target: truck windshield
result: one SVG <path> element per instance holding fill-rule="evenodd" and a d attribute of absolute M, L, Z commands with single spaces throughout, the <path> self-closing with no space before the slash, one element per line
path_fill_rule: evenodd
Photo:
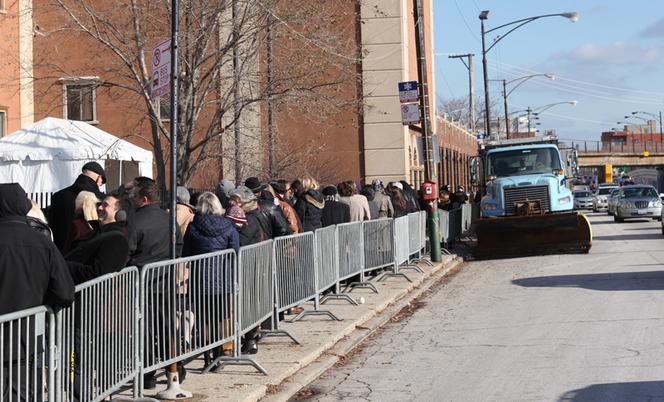
<path fill-rule="evenodd" d="M 555 170 L 561 169 L 559 155 L 556 149 L 552 148 L 537 148 L 533 149 L 509 150 L 493 153 L 489 155 L 488 166 L 488 174 L 492 176 L 501 177 L 533 174 L 546 173 L 551 173 Z"/>
<path fill-rule="evenodd" d="M 610 194 L 613 189 L 612 187 L 600 187 L 598 191 L 598 194 L 601 195 L 606 195 Z"/>

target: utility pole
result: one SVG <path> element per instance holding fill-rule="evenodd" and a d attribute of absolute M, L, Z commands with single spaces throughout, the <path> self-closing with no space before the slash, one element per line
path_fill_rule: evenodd
<path fill-rule="evenodd" d="M 510 130 L 509 123 L 508 108 L 507 97 L 506 84 L 506 80 L 504 79 L 502 80 L 503 84 L 503 88 L 504 108 L 505 121 L 506 135 L 506 139 L 510 139 Z"/>
<path fill-rule="evenodd" d="M 448 56 L 448 58 L 455 58 L 460 59 L 465 66 L 469 72 L 469 126 L 468 126 L 474 135 L 476 133 L 475 120 L 475 107 L 474 84 L 474 79 L 473 58 L 474 54 L 468 53 L 469 54 L 453 55 Z M 467 62 L 463 59 L 467 57 Z"/>
<path fill-rule="evenodd" d="M 484 85 L 485 111 L 485 135 L 491 140 L 490 111 L 490 101 L 488 79 L 488 67 L 486 55 L 485 30 L 484 22 L 488 17 L 488 11 L 484 11 L 480 14 L 481 28 L 482 56 L 483 72 Z"/>
<path fill-rule="evenodd" d="M 268 148 L 268 172 L 270 178 L 275 177 L 276 172 L 275 165 L 276 160 L 275 155 L 276 142 L 274 130 L 273 105 L 272 102 L 272 88 L 274 79 L 273 74 L 273 21 L 272 10 L 268 10 L 267 23 L 267 35 L 266 39 L 267 53 L 266 67 L 267 83 L 267 120 Z"/>
<path fill-rule="evenodd" d="M 177 258 L 176 246 L 177 238 L 177 226 L 176 215 L 177 201 L 176 197 L 177 179 L 177 165 L 178 125 L 179 121 L 178 110 L 179 53 L 179 0 L 171 0 L 171 62 L 170 105 L 171 110 L 170 123 L 170 209 L 169 213 L 170 239 L 170 258 L 173 259 Z M 167 367 L 167 389 L 158 393 L 157 396 L 160 399 L 168 399 L 170 400 L 192 398 L 192 393 L 181 389 L 179 379 L 177 368 L 177 364 L 173 363 Z M 171 349 L 174 353 L 176 339 L 169 339 Z"/>
<path fill-rule="evenodd" d="M 241 149 L 240 107 L 240 82 L 241 78 L 240 73 L 240 64 L 238 59 L 239 55 L 238 49 L 239 43 L 238 23 L 237 21 L 238 17 L 237 0 L 231 0 L 232 27 L 232 57 L 233 79 L 233 115 L 234 121 L 233 125 L 234 133 L 234 146 L 235 144 L 234 154 L 235 182 L 236 186 L 241 184 L 242 176 Z"/>
<path fill-rule="evenodd" d="M 430 129 L 430 122 L 428 98 L 428 82 L 426 58 L 426 50 L 424 36 L 424 21 L 421 0 L 413 0 L 413 9 L 415 33 L 415 39 L 419 88 L 421 123 L 422 134 L 424 146 L 425 168 L 425 180 L 428 181 L 436 182 L 434 166 L 432 145 Z M 431 254 L 431 260 L 435 262 L 441 262 L 440 237 L 438 223 L 438 214 L 436 205 L 432 203 L 427 210 L 427 223 L 430 242 Z"/>

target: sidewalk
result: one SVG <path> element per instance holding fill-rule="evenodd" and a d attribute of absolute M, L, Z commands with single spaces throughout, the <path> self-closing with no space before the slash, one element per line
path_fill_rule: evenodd
<path fill-rule="evenodd" d="M 353 306 L 344 301 L 332 300 L 320 307 L 329 310 L 344 321 L 333 321 L 324 316 L 308 316 L 295 323 L 281 322 L 280 327 L 295 337 L 302 345 L 296 345 L 287 338 L 266 338 L 259 343 L 259 352 L 252 356 L 269 372 L 267 377 L 250 367 L 238 366 L 228 366 L 215 372 L 202 375 L 203 361 L 199 359 L 187 365 L 188 374 L 182 388 L 194 393 L 193 401 L 257 401 L 267 395 L 269 400 L 285 400 L 330 367 L 374 330 L 388 320 L 413 298 L 427 289 L 419 286 L 433 275 L 441 276 L 455 268 L 462 260 L 456 256 L 444 255 L 443 262 L 431 267 L 420 263 L 424 275 L 409 269 L 404 271 L 413 282 L 397 277 L 374 283 L 380 292 L 376 295 L 368 289 L 353 290 L 351 294 L 358 302 L 361 296 L 366 300 L 364 304 Z M 165 388 L 165 378 L 161 376 L 156 390 L 145 390 L 145 397 L 152 397 Z M 385 315 L 377 315 L 389 308 Z"/>

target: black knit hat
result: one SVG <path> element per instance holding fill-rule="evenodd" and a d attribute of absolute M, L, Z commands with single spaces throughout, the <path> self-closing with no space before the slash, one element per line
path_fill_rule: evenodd
<path fill-rule="evenodd" d="M 327 186 L 322 190 L 322 194 L 325 196 L 333 196 L 338 194 L 338 191 L 336 187 L 334 186 Z"/>
<path fill-rule="evenodd" d="M 82 171 L 86 171 L 87 170 L 95 173 L 101 176 L 102 178 L 102 183 L 105 184 L 106 182 L 106 175 L 104 170 L 100 164 L 96 162 L 88 162 L 82 167 Z"/>

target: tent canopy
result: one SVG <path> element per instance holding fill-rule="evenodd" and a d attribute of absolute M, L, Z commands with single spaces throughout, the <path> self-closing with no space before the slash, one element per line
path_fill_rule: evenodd
<path fill-rule="evenodd" d="M 137 146 L 84 122 L 48 117 L 0 139 L 0 182 L 18 182 L 29 192 L 53 192 L 70 185 L 81 172 L 81 168 L 87 161 L 97 161 L 106 168 L 109 185 L 114 187 L 125 180 L 125 176 L 129 173 L 152 177 L 152 152 Z M 106 165 L 105 161 L 118 161 Z"/>

